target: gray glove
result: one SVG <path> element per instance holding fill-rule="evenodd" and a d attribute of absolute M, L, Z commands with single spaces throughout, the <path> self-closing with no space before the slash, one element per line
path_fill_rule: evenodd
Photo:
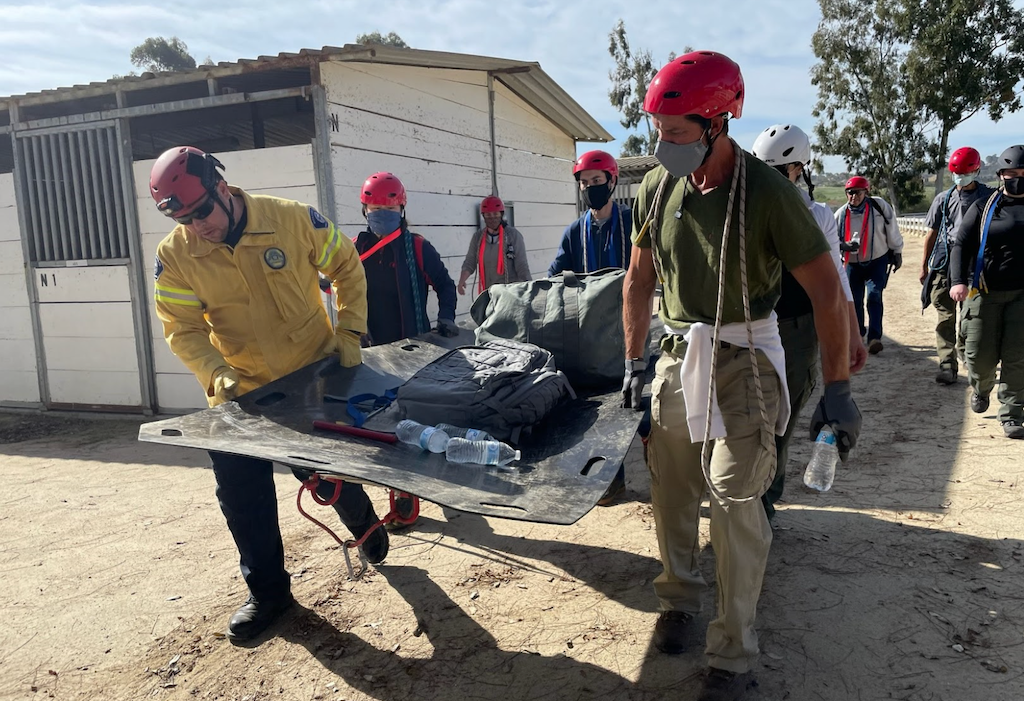
<path fill-rule="evenodd" d="M 814 440 L 821 429 L 826 423 L 830 425 L 837 439 L 837 445 L 841 458 L 845 460 L 858 439 L 862 423 L 862 415 L 852 397 L 849 380 L 826 384 L 822 397 L 814 411 L 810 424 L 810 439 Z"/>
<path fill-rule="evenodd" d="M 621 408 L 631 408 L 637 411 L 642 411 L 642 393 L 645 383 L 646 365 L 643 361 L 627 360 L 625 374 L 622 389 L 622 395 Z"/>
<path fill-rule="evenodd" d="M 444 319 L 438 318 L 437 331 L 441 336 L 451 338 L 459 335 L 460 331 L 454 320 Z"/>

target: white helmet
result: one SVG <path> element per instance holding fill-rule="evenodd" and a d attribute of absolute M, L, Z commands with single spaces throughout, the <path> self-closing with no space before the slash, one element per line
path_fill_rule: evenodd
<path fill-rule="evenodd" d="M 808 137 L 799 127 L 788 124 L 778 124 L 769 127 L 757 137 L 752 148 L 753 155 L 768 164 L 774 166 L 780 166 L 797 162 L 807 165 L 811 159 L 810 141 Z"/>

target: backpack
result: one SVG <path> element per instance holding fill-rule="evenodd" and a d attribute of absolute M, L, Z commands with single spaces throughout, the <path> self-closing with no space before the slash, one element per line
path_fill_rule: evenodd
<path fill-rule="evenodd" d="M 532 343 L 551 352 L 558 368 L 563 371 L 574 386 L 597 388 L 622 383 L 624 370 L 625 342 L 623 323 L 623 285 L 625 270 L 607 268 L 592 273 L 580 274 L 567 270 L 554 277 L 519 283 L 492 286 L 474 301 L 470 313 L 477 326 L 476 337 L 477 343 L 503 338 Z"/>
<path fill-rule="evenodd" d="M 506 340 L 497 340 L 476 346 L 462 347 L 449 352 L 422 368 L 397 390 L 397 402 L 401 417 L 432 425 L 443 422 L 466 428 L 483 429 L 499 440 L 518 442 L 523 429 L 539 423 L 566 394 L 575 399 L 575 394 L 564 374 L 556 370 L 551 353 L 533 345 Z"/>

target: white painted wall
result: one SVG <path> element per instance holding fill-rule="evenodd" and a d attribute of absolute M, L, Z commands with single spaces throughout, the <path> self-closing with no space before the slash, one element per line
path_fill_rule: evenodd
<path fill-rule="evenodd" d="M 38 302 L 50 399 L 55 404 L 142 406 L 139 366 L 131 304 L 130 286 L 127 266 L 120 265 L 77 268 L 40 268 L 35 271 L 34 280 Z"/>
<path fill-rule="evenodd" d="M 154 160 L 134 162 L 134 175 L 147 281 L 147 301 L 149 305 L 154 354 L 158 406 L 161 411 L 170 412 L 183 411 L 206 407 L 205 394 L 193 375 L 170 351 L 164 339 L 162 326 L 153 309 L 154 262 L 157 245 L 173 228 L 173 223 L 156 210 L 148 190 L 149 176 Z M 292 146 L 215 154 L 226 165 L 224 174 L 229 184 L 240 187 L 253 194 L 267 194 L 296 200 L 316 206 L 318 201 L 311 145 Z"/>
<path fill-rule="evenodd" d="M 0 359 L 0 403 L 38 403 L 40 399 L 36 356 L 25 273 L 25 265 L 16 200 L 13 173 L 0 174 Z"/>
<path fill-rule="evenodd" d="M 457 281 L 471 236 L 477 228 L 479 200 L 491 193 L 491 164 L 487 82 L 485 72 L 380 65 L 322 62 L 321 73 L 331 115 L 337 118 L 338 129 L 331 132 L 331 153 L 338 223 L 352 237 L 365 227 L 358 192 L 366 177 L 378 171 L 391 171 L 401 179 L 408 193 L 407 214 L 411 229 L 427 238 L 439 251 L 452 278 Z M 552 259 L 564 227 L 576 217 L 571 167 L 575 157 L 575 143 L 569 137 L 496 81 L 495 106 L 499 196 L 515 203 L 516 225 L 525 236 L 533 276 L 542 276 Z M 466 314 L 473 298 L 460 296 L 457 314 Z M 427 310 L 432 320 L 436 317 L 436 298 L 431 294 Z"/>

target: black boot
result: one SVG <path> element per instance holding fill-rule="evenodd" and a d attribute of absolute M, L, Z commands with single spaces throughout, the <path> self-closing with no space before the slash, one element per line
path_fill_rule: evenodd
<path fill-rule="evenodd" d="M 235 641 L 245 641 L 253 639 L 262 633 L 290 607 L 294 604 L 294 600 L 290 594 L 285 598 L 272 599 L 262 602 L 258 601 L 255 596 L 250 595 L 246 603 L 233 614 L 228 624 L 227 637 Z"/>

